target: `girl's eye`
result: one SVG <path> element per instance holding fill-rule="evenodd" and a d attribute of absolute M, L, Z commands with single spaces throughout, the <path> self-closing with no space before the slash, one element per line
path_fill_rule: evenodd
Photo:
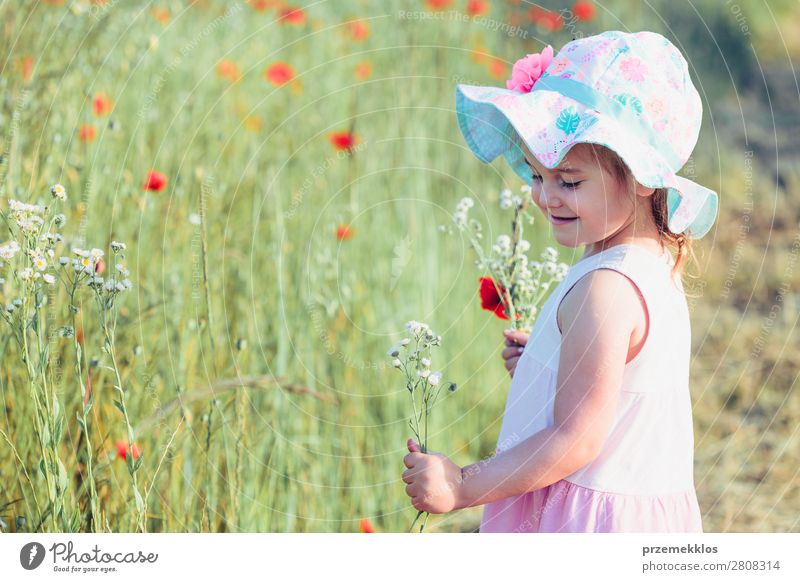
<path fill-rule="evenodd" d="M 581 180 L 577 182 L 561 182 L 561 188 L 568 188 L 574 190 L 584 181 Z M 542 177 L 535 174 L 534 173 L 532 177 L 534 182 L 541 182 Z"/>

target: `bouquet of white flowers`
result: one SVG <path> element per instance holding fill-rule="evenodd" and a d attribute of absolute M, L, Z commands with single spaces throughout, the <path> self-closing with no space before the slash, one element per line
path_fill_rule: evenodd
<path fill-rule="evenodd" d="M 431 352 L 433 347 L 441 345 L 441 336 L 437 335 L 427 324 L 416 321 L 409 321 L 404 327 L 409 334 L 396 345 L 391 347 L 387 354 L 392 360 L 392 366 L 402 372 L 405 376 L 407 389 L 412 397 L 413 417 L 409 420 L 409 424 L 423 453 L 428 453 L 428 431 L 430 414 L 437 402 L 444 383 L 441 371 L 431 371 Z M 450 382 L 446 384 L 448 392 L 454 392 L 457 384 Z M 412 530 L 418 518 L 424 512 L 419 511 L 411 526 Z M 427 523 L 428 513 L 420 529 L 421 533 Z"/>
<path fill-rule="evenodd" d="M 440 225 L 440 231 L 453 234 L 454 226 L 465 235 L 478 257 L 475 264 L 486 273 L 479 278 L 479 292 L 482 308 L 493 312 L 500 319 L 511 320 L 513 329 L 530 331 L 543 298 L 552 284 L 560 282 L 566 274 L 569 265 L 558 261 L 558 254 L 555 248 L 547 246 L 540 254 L 540 260 L 531 262 L 526 254 L 531 248 L 531 243 L 523 238 L 523 223 L 526 218 L 530 224 L 534 224 L 534 217 L 528 210 L 529 196 L 512 195 L 511 190 L 505 189 L 500 193 L 500 209 L 512 211 L 511 234 L 500 234 L 489 252 L 485 252 L 482 246 L 482 227 L 479 221 L 468 217 L 469 209 L 474 206 L 473 198 L 465 197 L 458 204 L 450 225 Z M 530 195 L 530 186 L 524 185 L 521 191 Z"/>

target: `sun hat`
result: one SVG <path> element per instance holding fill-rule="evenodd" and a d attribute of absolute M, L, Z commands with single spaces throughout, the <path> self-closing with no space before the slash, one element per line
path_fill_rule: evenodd
<path fill-rule="evenodd" d="M 608 147 L 620 156 L 639 183 L 647 187 L 667 189 L 668 229 L 676 234 L 683 233 L 693 239 L 702 238 L 711 228 L 717 215 L 718 199 L 717 193 L 675 173 L 685 165 L 696 144 L 702 120 L 702 103 L 689 75 L 687 63 L 676 47 L 660 34 L 645 31 L 633 33 L 610 31 L 568 42 L 553 59 L 551 47 L 518 60 L 506 88 L 460 84 L 456 85 L 456 111 L 459 126 L 467 144 L 479 160 L 487 164 L 501 154 L 520 177 L 529 184 L 533 176 L 514 137 L 516 133 L 541 164 L 552 170 L 576 143 L 593 143 Z"/>

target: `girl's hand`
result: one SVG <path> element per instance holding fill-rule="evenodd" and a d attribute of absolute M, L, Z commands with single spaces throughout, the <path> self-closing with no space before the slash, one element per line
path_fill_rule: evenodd
<path fill-rule="evenodd" d="M 529 338 L 529 334 L 523 331 L 515 330 L 505 330 L 504 333 L 506 347 L 502 352 L 502 356 L 505 362 L 505 366 L 512 378 L 516 369 L 517 363 Z"/>
<path fill-rule="evenodd" d="M 419 511 L 423 511 L 434 514 L 446 513 L 459 508 L 459 494 L 462 481 L 462 470 L 446 456 L 440 453 L 422 453 L 419 446 L 413 439 L 408 439 L 407 445 L 410 452 L 404 458 L 404 463 L 408 468 L 403 474 L 402 479 L 407 485 L 405 489 L 406 493 L 411 498 L 412 506 Z"/>

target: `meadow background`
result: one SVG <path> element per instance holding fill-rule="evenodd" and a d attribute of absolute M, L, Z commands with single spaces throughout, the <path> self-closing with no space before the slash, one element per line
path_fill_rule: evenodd
<path fill-rule="evenodd" d="M 506 228 L 497 203 L 503 187 L 518 192 L 521 184 L 501 159 L 487 167 L 471 156 L 453 115 L 455 83 L 504 85 L 514 61 L 526 53 L 605 30 L 655 30 L 669 37 L 687 57 L 706 112 L 700 142 L 684 173 L 721 193 L 717 225 L 696 247 L 698 260 L 687 277 L 693 334 L 692 386 L 696 442 L 695 478 L 706 532 L 799 532 L 800 524 L 798 353 L 800 148 L 796 60 L 800 50 L 800 24 L 795 3 L 788 0 L 744 2 L 701 0 L 558 2 L 436 0 L 303 2 L 253 1 L 0 0 L 0 208 L 6 217 L 10 200 L 50 203 L 50 186 L 60 182 L 67 190 L 59 255 L 73 257 L 71 247 L 104 249 L 111 270 L 111 241 L 124 241 L 132 289 L 118 296 L 114 350 L 107 350 L 103 327 L 86 293 L 73 314 L 64 288 L 49 293 L 38 331 L 48 338 L 47 387 L 60 403 L 61 428 L 48 442 L 64 469 L 55 513 L 50 484 L 39 467 L 43 455 L 25 363 L 5 321 L 0 338 L 0 531 L 304 532 L 406 531 L 415 515 L 401 481 L 410 410 L 407 391 L 386 355 L 409 319 L 428 322 L 443 339 L 433 364 L 460 387 L 437 412 L 429 444 L 464 466 L 493 453 L 510 380 L 500 358 L 504 323 L 479 307 L 475 261 L 465 240 L 437 232 L 463 196 L 472 196 L 489 241 Z M 475 531 L 481 507 L 430 518 L 428 531 Z M 553 244 L 544 220 L 525 231 L 536 251 Z M 6 306 L 17 297 L 6 264 L 0 302 Z M 87 418 L 90 453 L 80 420 L 89 383 L 94 399 Z M 89 454 L 97 487 L 94 511 L 86 477 Z M 116 400 L 120 383 L 135 447 Z M 581 251 L 557 247 L 565 263 L 577 261 Z M 145 499 L 137 501 L 128 458 Z"/>

